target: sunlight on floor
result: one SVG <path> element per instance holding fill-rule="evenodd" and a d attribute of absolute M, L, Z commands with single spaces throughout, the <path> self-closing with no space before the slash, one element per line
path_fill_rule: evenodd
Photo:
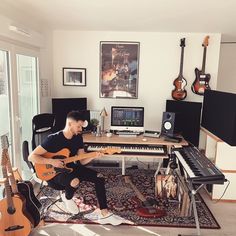
<path fill-rule="evenodd" d="M 137 226 L 136 228 L 144 231 L 153 235 L 160 236 L 162 235 L 156 233 L 141 226 Z"/>
<path fill-rule="evenodd" d="M 71 229 L 76 232 L 77 232 L 82 236 L 82 235 L 85 236 L 101 236 L 101 235 L 94 232 L 87 228 L 86 225 L 71 225 L 70 228 Z"/>

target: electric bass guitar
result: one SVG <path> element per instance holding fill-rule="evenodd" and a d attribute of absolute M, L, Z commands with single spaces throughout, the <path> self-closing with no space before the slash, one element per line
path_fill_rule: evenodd
<path fill-rule="evenodd" d="M 35 227 L 38 225 L 41 219 L 40 212 L 41 204 L 37 198 L 35 196 L 32 183 L 29 181 L 24 181 L 21 179 L 18 183 L 14 177 L 14 175 L 8 152 L 9 151 L 6 151 L 7 165 L 7 169 L 11 186 L 12 193 L 15 195 L 20 194 L 25 198 L 26 202 L 26 208 L 27 212 L 31 215 L 31 219 L 34 226 Z M 5 146 L 8 150 L 9 146 L 8 139 L 6 135 L 2 135 L 4 136 L 1 136 L 2 144 L 3 142 Z"/>
<path fill-rule="evenodd" d="M 195 74 L 196 76 L 194 81 L 191 87 L 193 93 L 200 95 L 204 95 L 205 90 L 207 89 L 211 89 L 209 85 L 210 78 L 211 78 L 210 74 L 206 74 L 205 71 L 206 57 L 207 47 L 209 43 L 208 44 L 209 38 L 209 36 L 206 36 L 202 45 L 204 48 L 203 52 L 203 56 L 202 69 L 200 70 L 197 68 L 195 68 Z"/>
<path fill-rule="evenodd" d="M 185 42 L 185 38 L 183 38 L 180 40 L 181 54 L 180 67 L 180 71 L 178 77 L 174 80 L 173 84 L 175 87 L 174 91 L 173 89 L 172 92 L 172 98 L 176 100 L 183 100 L 185 99 L 187 95 L 187 91 L 185 90 L 186 84 L 187 86 L 187 82 L 186 80 L 183 76 L 183 70 L 184 52 Z"/>
<path fill-rule="evenodd" d="M 152 204 L 148 201 L 146 199 L 143 195 L 133 183 L 130 178 L 129 176 L 125 176 L 125 182 L 129 184 L 132 188 L 141 202 L 140 206 L 137 210 L 137 215 L 142 216 L 140 217 L 151 218 L 158 218 L 162 217 L 166 215 L 166 211 L 162 209 L 156 208 L 158 207 L 153 207 L 153 204 Z"/>
<path fill-rule="evenodd" d="M 64 163 L 64 168 L 58 168 L 53 166 L 49 164 L 39 164 L 35 163 L 34 167 L 38 178 L 48 181 L 49 180 L 56 176 L 57 174 L 65 172 L 69 173 L 74 169 L 66 167 L 66 164 L 84 159 L 88 158 L 92 158 L 96 157 L 97 153 L 95 152 L 91 152 L 78 155 L 77 155 L 70 157 L 70 151 L 66 148 L 63 149 L 56 153 L 52 153 L 48 152 L 43 155 L 41 155 L 45 158 L 62 159 Z M 99 152 L 111 155 L 115 153 L 121 153 L 121 149 L 119 148 L 109 148 L 102 150 Z"/>
<path fill-rule="evenodd" d="M 4 184 L 5 188 L 6 198 L 3 198 L 0 202 L 0 235 L 7 236 L 25 236 L 29 235 L 30 232 L 32 227 L 31 220 L 31 216 L 26 210 L 25 198 L 18 194 L 13 194 L 11 188 L 7 171 L 7 161 L 8 163 L 7 154 L 7 149 L 5 149 L 3 143 L 2 145 L 2 158 L 1 162 L 2 168 L 2 172 L 4 179 Z"/>

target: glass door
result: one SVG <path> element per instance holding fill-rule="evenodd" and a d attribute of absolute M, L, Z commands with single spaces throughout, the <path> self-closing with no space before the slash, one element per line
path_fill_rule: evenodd
<path fill-rule="evenodd" d="M 19 137 L 20 141 L 20 144 L 22 144 L 24 140 L 27 140 L 29 144 L 29 151 L 31 151 L 32 127 L 32 119 L 34 115 L 38 114 L 38 90 L 37 61 L 37 57 L 23 55 L 21 54 L 16 54 L 17 73 L 18 89 L 18 99 L 19 111 L 20 129 L 20 133 Z M 21 164 L 23 172 L 30 171 L 26 164 L 21 157 Z"/>
<path fill-rule="evenodd" d="M 9 83 L 9 59 L 8 52 L 3 50 L 0 50 L 0 136 L 4 135 L 8 135 L 9 139 L 11 139 L 11 134 L 10 109 L 10 105 L 9 100 L 10 102 Z M 2 154 L 2 148 L 0 144 L 0 149 Z M 0 179 L 2 176 L 2 174 L 0 170 Z M 9 147 L 9 151 L 10 153 L 10 149 Z M 9 155 L 10 157 L 11 159 L 11 155 Z"/>

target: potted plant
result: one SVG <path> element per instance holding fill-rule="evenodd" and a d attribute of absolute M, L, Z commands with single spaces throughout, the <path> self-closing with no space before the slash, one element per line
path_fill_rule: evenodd
<path fill-rule="evenodd" d="M 95 118 L 94 118 L 90 120 L 90 122 L 92 126 L 92 132 L 95 133 L 96 133 L 97 129 L 97 127 L 99 124 L 99 120 Z"/>

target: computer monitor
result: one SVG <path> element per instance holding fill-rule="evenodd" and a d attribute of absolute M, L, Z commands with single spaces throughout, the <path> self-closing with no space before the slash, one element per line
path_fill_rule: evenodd
<path fill-rule="evenodd" d="M 111 109 L 111 128 L 110 126 L 111 131 L 127 131 L 144 132 L 144 107 L 127 107 L 121 106 L 123 107 L 117 106 L 112 106 Z"/>

